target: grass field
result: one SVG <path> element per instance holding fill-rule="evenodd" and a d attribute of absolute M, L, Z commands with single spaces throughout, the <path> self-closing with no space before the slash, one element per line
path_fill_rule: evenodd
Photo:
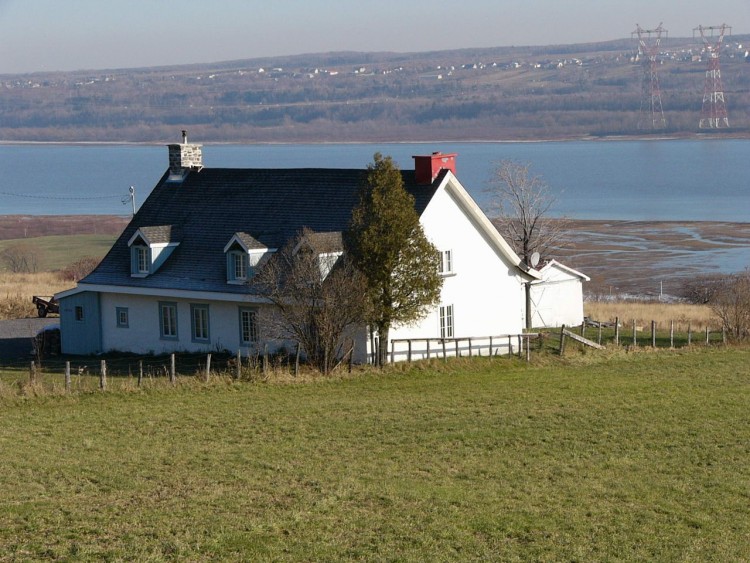
<path fill-rule="evenodd" d="M 78 559 L 135 560 L 481 560 L 510 561 L 543 560 L 737 561 L 750 559 L 750 350 L 703 348 L 689 351 L 579 353 L 563 360 L 550 357 L 531 367 L 514 360 L 464 360 L 362 373 L 355 377 L 292 385 L 236 383 L 219 378 L 209 385 L 193 382 L 128 391 L 19 398 L 14 392 L 0 399 L 0 446 L 4 464 L 0 476 L 0 560 Z"/>
<path fill-rule="evenodd" d="M 81 258 L 89 256 L 102 257 L 108 252 L 117 237 L 110 234 L 83 234 L 79 235 L 65 235 L 45 236 L 23 239 L 0 240 L 0 253 L 9 247 L 21 245 L 33 251 L 37 258 L 37 270 L 41 272 L 55 271 L 63 268 Z M 5 264 L 0 264 L 1 269 Z"/>

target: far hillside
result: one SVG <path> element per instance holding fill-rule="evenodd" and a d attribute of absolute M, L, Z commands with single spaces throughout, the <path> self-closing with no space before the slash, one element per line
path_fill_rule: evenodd
<path fill-rule="evenodd" d="M 642 95 L 643 65 L 638 61 L 636 40 L 623 39 L 600 43 L 456 50 L 421 53 L 375 53 L 343 52 L 241 60 L 209 64 L 133 69 L 116 69 L 0 76 L 0 139 L 7 141 L 39 141 L 162 142 L 173 138 L 175 130 L 185 127 L 205 142 L 306 142 L 548 139 L 645 134 L 638 126 Z M 676 136 L 696 134 L 702 106 L 707 55 L 700 40 L 683 37 L 662 39 L 658 68 L 666 128 L 658 133 Z M 726 37 L 721 59 L 723 86 L 731 129 L 722 129 L 720 134 L 747 135 L 750 130 L 750 66 L 746 61 L 746 47 L 750 34 Z"/>

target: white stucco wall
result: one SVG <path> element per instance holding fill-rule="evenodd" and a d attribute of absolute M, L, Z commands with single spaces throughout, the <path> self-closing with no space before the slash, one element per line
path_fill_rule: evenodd
<path fill-rule="evenodd" d="M 558 327 L 564 324 L 568 326 L 580 325 L 583 320 L 583 279 L 579 276 L 575 275 L 553 266 L 553 267 L 541 270 L 543 279 L 539 282 L 532 284 L 531 296 L 532 302 L 532 327 Z"/>
<path fill-rule="evenodd" d="M 175 352 L 214 352 L 227 350 L 233 353 L 240 349 L 243 355 L 258 352 L 265 343 L 269 343 L 269 351 L 273 352 L 286 344 L 292 351 L 294 344 L 282 341 L 269 341 L 264 333 L 264 324 L 267 320 L 268 309 L 261 310 L 261 306 L 246 303 L 211 300 L 169 298 L 112 293 L 101 293 L 102 351 L 127 351 L 140 354 L 161 354 Z M 240 308 L 256 308 L 259 312 L 259 343 L 254 347 L 240 345 L 239 312 Z M 209 342 L 193 342 L 192 337 L 191 304 L 209 305 Z M 160 335 L 160 325 L 159 306 L 161 302 L 177 303 L 177 339 L 163 339 Z M 364 327 L 347 332 L 345 338 L 347 350 L 353 338 L 355 345 L 355 362 L 362 363 L 367 362 L 367 332 Z M 118 327 L 117 322 L 117 309 L 127 307 L 129 320 L 128 327 Z"/>
<path fill-rule="evenodd" d="M 439 305 L 454 305 L 454 338 L 493 336 L 521 333 L 524 306 L 523 289 L 517 270 L 490 242 L 449 190 L 440 189 L 435 195 L 420 219 L 426 235 L 440 251 L 451 250 L 453 259 L 453 274 L 445 276 Z M 414 326 L 399 326 L 391 330 L 390 339 L 441 337 L 439 307 Z M 433 351 L 439 345 L 433 342 Z M 413 358 L 422 356 L 415 353 Z"/>
<path fill-rule="evenodd" d="M 241 349 L 246 352 L 248 347 L 240 348 L 239 308 L 251 306 L 238 303 L 195 299 L 180 299 L 110 293 L 102 293 L 101 298 L 102 336 L 103 351 L 115 350 L 158 354 L 179 351 L 211 352 L 225 350 L 234 351 Z M 191 312 L 191 304 L 209 305 L 209 342 L 196 342 L 192 341 Z M 160 336 L 159 302 L 171 302 L 177 304 L 177 339 L 165 339 Z M 117 327 L 117 307 L 126 307 L 128 311 L 129 323 L 128 327 Z"/>

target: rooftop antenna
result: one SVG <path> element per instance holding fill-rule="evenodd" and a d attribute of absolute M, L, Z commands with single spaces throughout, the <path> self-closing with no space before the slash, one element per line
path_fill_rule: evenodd
<path fill-rule="evenodd" d="M 668 32 L 660 23 L 656 29 L 644 29 L 637 23 L 635 31 L 631 33 L 631 37 L 638 36 L 638 59 L 642 65 L 641 103 L 638 129 L 646 129 L 657 130 L 666 128 L 666 121 L 664 116 L 657 70 L 659 53 L 662 36 L 666 37 Z"/>
<path fill-rule="evenodd" d="M 699 129 L 708 129 L 729 128 L 729 122 L 726 107 L 721 77 L 720 62 L 721 47 L 726 33 L 731 34 L 731 27 L 725 24 L 718 26 L 699 26 L 693 29 L 693 38 L 699 32 L 708 58 L 702 109 L 699 124 Z"/>

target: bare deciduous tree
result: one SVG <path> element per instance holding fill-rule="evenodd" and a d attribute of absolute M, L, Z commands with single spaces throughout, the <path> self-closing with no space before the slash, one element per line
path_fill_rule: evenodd
<path fill-rule="evenodd" d="M 728 276 L 715 293 L 711 299 L 710 306 L 719 319 L 730 338 L 737 340 L 744 340 L 750 336 L 750 270 L 745 270 L 744 272 Z"/>
<path fill-rule="evenodd" d="M 278 253 L 274 255 L 261 267 L 251 283 L 264 296 L 274 305 L 272 316 L 265 316 L 264 323 L 266 332 L 275 338 L 296 340 L 302 345 L 309 363 L 325 374 L 333 370 L 343 353 L 348 330 L 363 322 L 365 315 L 365 282 L 363 276 L 341 252 L 341 235 L 330 233 L 318 233 L 305 229 Z"/>
<path fill-rule="evenodd" d="M 0 253 L 0 257 L 10 272 L 17 273 L 33 273 L 38 270 L 41 259 L 41 252 L 39 248 L 32 244 L 26 243 L 20 243 L 9 246 Z"/>
<path fill-rule="evenodd" d="M 532 258 L 536 252 L 540 258 L 549 257 L 551 249 L 563 247 L 563 233 L 567 226 L 567 220 L 560 218 L 551 218 L 550 212 L 556 200 L 545 181 L 539 176 L 530 173 L 530 164 L 503 159 L 496 167 L 487 188 L 489 214 L 497 217 L 495 222 L 499 231 L 519 256 L 527 267 L 535 267 Z M 526 326 L 531 329 L 530 288 L 526 283 Z"/>

